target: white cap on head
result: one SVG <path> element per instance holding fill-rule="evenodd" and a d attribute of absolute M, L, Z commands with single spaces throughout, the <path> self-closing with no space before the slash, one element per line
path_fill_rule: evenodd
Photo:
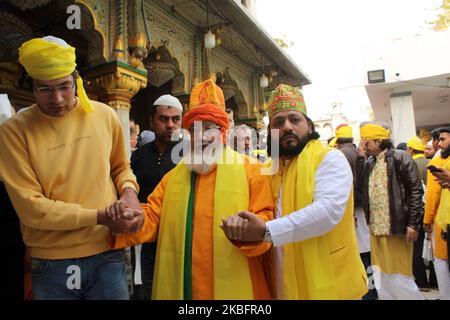
<path fill-rule="evenodd" d="M 7 94 L 0 94 L 0 124 L 2 123 L 12 116 L 12 107 L 10 103 L 10 101 Z"/>
<path fill-rule="evenodd" d="M 431 147 L 433 146 L 432 143 L 433 140 L 430 140 L 426 145 L 426 146 Z"/>
<path fill-rule="evenodd" d="M 57 44 L 61 46 L 66 48 L 69 47 L 69 46 L 66 41 L 63 40 L 63 39 L 52 36 L 47 36 L 42 38 L 42 39 L 48 41 L 48 42 L 52 42 Z"/>
<path fill-rule="evenodd" d="M 153 104 L 153 106 L 168 106 L 173 107 L 179 109 L 182 113 L 183 109 L 181 102 L 175 97 L 169 94 L 167 94 L 159 97 Z"/>

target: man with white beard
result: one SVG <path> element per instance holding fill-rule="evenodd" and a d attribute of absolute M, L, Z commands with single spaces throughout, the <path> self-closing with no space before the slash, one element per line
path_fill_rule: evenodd
<path fill-rule="evenodd" d="M 190 99 L 190 110 L 183 118 L 183 127 L 189 131 L 191 137 L 190 152 L 173 170 L 166 174 L 142 207 L 145 217 L 144 227 L 138 233 L 118 234 L 115 240 L 115 248 L 120 248 L 148 241 L 157 241 L 156 261 L 153 286 L 152 299 L 201 300 L 222 299 L 271 299 L 265 276 L 261 257 L 270 247 L 269 243 L 243 244 L 232 240 L 241 236 L 234 234 L 226 236 L 221 229 L 222 221 L 232 215 L 242 211 L 250 212 L 267 221 L 273 218 L 273 205 L 269 179 L 261 174 L 261 166 L 255 160 L 239 154 L 226 146 L 226 134 L 229 124 L 222 91 L 211 79 L 194 86 Z M 106 211 L 110 219 L 122 219 L 134 214 L 121 206 L 110 206 Z"/>

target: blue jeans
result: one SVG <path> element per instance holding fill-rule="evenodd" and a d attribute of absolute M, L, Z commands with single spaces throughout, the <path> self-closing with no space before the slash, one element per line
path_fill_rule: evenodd
<path fill-rule="evenodd" d="M 93 256 L 83 258 L 69 259 L 53 260 L 32 258 L 30 268 L 32 279 L 33 299 L 42 300 L 128 300 L 129 298 L 125 260 L 125 251 L 123 249 L 107 251 Z"/>

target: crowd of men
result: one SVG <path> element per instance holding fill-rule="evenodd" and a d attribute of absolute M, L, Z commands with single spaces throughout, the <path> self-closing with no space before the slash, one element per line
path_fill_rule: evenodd
<path fill-rule="evenodd" d="M 133 248 L 133 298 L 147 300 L 245 299 L 317 300 L 354 299 L 381 300 L 424 299 L 420 291 L 432 286 L 423 259 L 423 242 L 432 237 L 435 271 L 441 299 L 450 299 L 450 278 L 446 236 L 449 223 L 450 149 L 450 127 L 434 129 L 430 143 L 413 136 L 407 144 L 407 151 L 394 149 L 387 124 L 372 121 L 360 124 L 360 146 L 353 145 L 353 128 L 345 124 L 338 127 L 331 147 L 323 145 L 308 114 L 301 90 L 281 83 L 274 89 L 268 103 L 269 131 L 266 154 L 254 150 L 255 135 L 245 124 L 233 128 L 222 90 L 210 79 L 197 84 L 192 90 L 186 113 L 177 97 L 163 95 L 152 104 L 149 119 L 153 137 L 145 144 L 136 127 L 131 128 L 131 161 L 127 155 L 121 125 L 117 116 L 109 106 L 88 99 L 76 67 L 75 49 L 61 39 L 49 36 L 26 41 L 19 49 L 19 61 L 25 69 L 37 103 L 4 122 L 0 127 L 1 219 L 7 229 L 0 242 L 8 257 L 0 270 L 8 274 L 7 288 L 2 290 L 2 298 L 47 300 L 52 299 L 90 300 L 103 299 L 130 299 L 124 248 Z"/>

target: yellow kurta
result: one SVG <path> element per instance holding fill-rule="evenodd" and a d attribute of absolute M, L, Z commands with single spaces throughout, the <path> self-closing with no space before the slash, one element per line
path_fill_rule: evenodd
<path fill-rule="evenodd" d="M 439 206 L 437 215 L 435 219 L 435 223 L 439 225 L 439 227 L 443 229 L 443 230 L 447 230 L 450 224 L 450 189 L 446 188 L 443 188 L 442 191 Z M 450 162 L 446 162 L 446 163 L 443 167 L 444 170 L 450 171 Z"/>
<path fill-rule="evenodd" d="M 214 192 L 216 181 L 216 168 L 210 174 L 197 176 L 194 209 L 192 252 L 192 287 L 193 300 L 209 300 L 214 299 L 213 232 L 213 227 L 219 228 L 213 225 Z M 121 248 L 149 241 L 155 241 L 158 236 L 159 225 L 162 212 L 161 212 L 165 191 L 168 183 L 174 171 L 170 171 L 161 181 L 149 197 L 147 203 L 142 205 L 146 218 L 143 228 L 139 232 L 132 234 L 120 234 L 116 236 L 115 248 Z M 244 163 L 249 189 L 249 201 L 248 210 L 267 221 L 273 218 L 273 205 L 268 177 L 260 175 L 260 165 Z M 263 242 L 253 245 L 243 245 L 234 243 L 247 258 L 251 277 L 253 294 L 255 299 L 270 299 L 270 295 L 263 266 L 262 254 L 270 248 L 269 244 Z M 230 216 L 237 212 L 229 212 Z"/>
<path fill-rule="evenodd" d="M 376 236 L 371 233 L 371 261 L 372 265 L 378 267 L 381 272 L 388 274 L 400 274 L 408 276 L 412 276 L 412 265 L 413 243 L 407 244 L 405 236 Z"/>
<path fill-rule="evenodd" d="M 428 170 L 427 175 L 427 184 L 425 206 L 424 220 L 423 223 L 426 224 L 434 224 L 434 231 L 435 235 L 434 244 L 434 254 L 437 259 L 447 260 L 448 256 L 447 251 L 447 242 L 441 237 L 442 230 L 435 221 L 439 206 L 441 197 L 442 189 L 438 182 L 436 181 L 434 176 Z M 428 166 L 433 165 L 437 167 L 444 167 L 449 160 L 450 159 L 445 159 L 440 156 L 438 156 L 429 161 Z"/>

